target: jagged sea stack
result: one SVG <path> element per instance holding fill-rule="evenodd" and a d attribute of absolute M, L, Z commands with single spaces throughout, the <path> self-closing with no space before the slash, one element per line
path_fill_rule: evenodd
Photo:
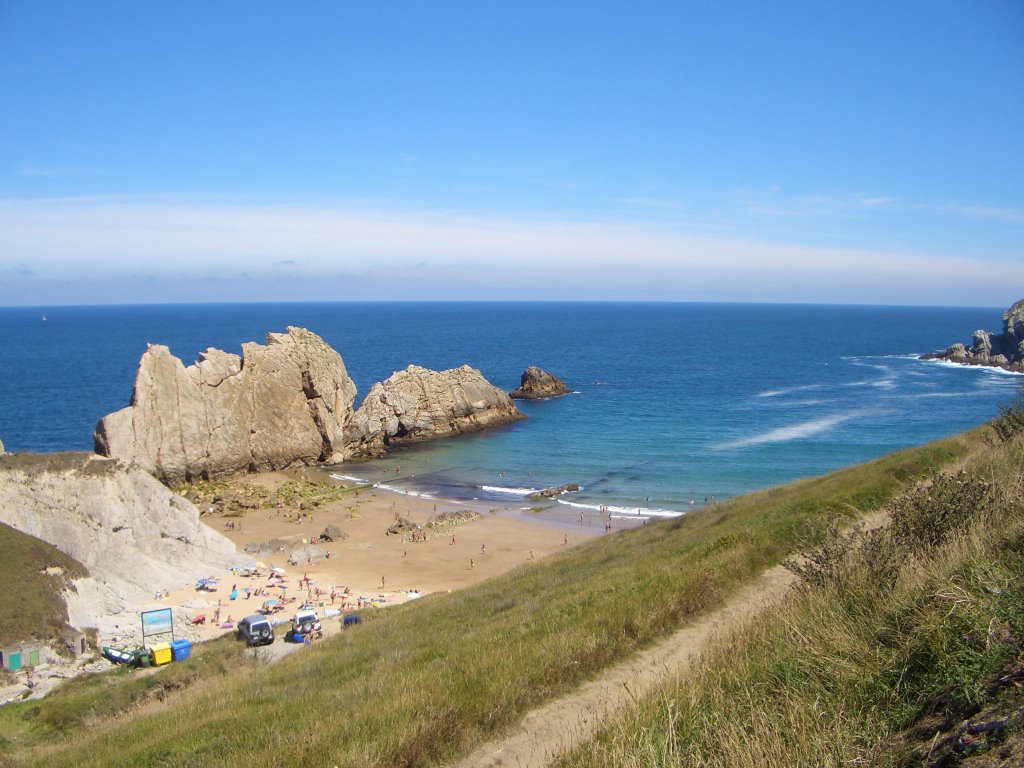
<path fill-rule="evenodd" d="M 560 396 L 572 392 L 561 379 L 546 371 L 534 366 L 530 366 L 522 374 L 520 387 L 508 394 L 511 399 L 542 399 Z"/>
<path fill-rule="evenodd" d="M 96 454 L 130 460 L 168 484 L 244 471 L 268 471 L 296 465 L 341 461 L 345 442 L 344 427 L 351 417 L 356 390 L 339 354 L 312 331 L 290 326 L 284 334 L 268 333 L 265 346 L 254 342 L 242 344 L 242 357 L 211 348 L 202 353 L 196 363 L 187 367 L 163 345 L 150 345 L 140 360 L 130 406 L 101 418 L 94 435 Z"/>
<path fill-rule="evenodd" d="M 1016 372 L 1024 372 L 1024 299 L 1021 299 L 1003 314 L 1003 334 L 995 334 L 982 330 L 975 330 L 970 347 L 960 343 L 954 344 L 945 351 L 923 355 L 921 359 L 943 359 L 963 364 L 997 367 Z"/>
<path fill-rule="evenodd" d="M 375 383 L 352 419 L 347 432 L 346 457 L 382 455 L 389 446 L 406 444 L 472 432 L 514 422 L 526 418 L 503 391 L 489 383 L 479 371 L 468 366 L 439 372 L 412 365 L 406 369 L 395 373 L 383 382 Z"/>

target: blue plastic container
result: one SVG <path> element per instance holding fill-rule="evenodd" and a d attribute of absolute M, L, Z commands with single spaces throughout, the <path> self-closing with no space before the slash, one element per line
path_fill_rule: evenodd
<path fill-rule="evenodd" d="M 172 651 L 173 661 L 178 662 L 190 658 L 191 654 L 191 644 L 189 640 L 185 639 L 179 639 L 171 642 L 170 646 Z"/>

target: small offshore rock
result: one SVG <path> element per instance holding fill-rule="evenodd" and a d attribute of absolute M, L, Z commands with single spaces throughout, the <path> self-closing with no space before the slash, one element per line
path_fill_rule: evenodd
<path fill-rule="evenodd" d="M 574 483 L 570 483 L 561 486 L 544 489 L 540 491 L 529 494 L 527 498 L 533 500 L 550 499 L 571 492 L 576 492 L 580 490 L 579 484 Z"/>
<path fill-rule="evenodd" d="M 543 399 L 555 397 L 571 393 L 571 391 L 560 378 L 535 366 L 530 366 L 522 373 L 520 387 L 509 393 L 510 399 Z"/>

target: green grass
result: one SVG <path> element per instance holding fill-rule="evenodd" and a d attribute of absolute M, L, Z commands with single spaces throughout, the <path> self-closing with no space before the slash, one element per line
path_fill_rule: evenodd
<path fill-rule="evenodd" d="M 668 686 L 646 699 L 591 742 L 557 763 L 560 768 L 654 766 L 780 766 L 919 765 L 925 756 L 964 720 L 994 698 L 992 683 L 1008 670 L 1020 670 L 1024 651 L 1024 446 L 1006 442 L 978 452 L 961 472 L 946 475 L 892 506 L 893 523 L 881 532 L 855 535 L 819 548 L 805 570 L 806 588 L 781 611 L 760 619 L 708 654 L 685 681 Z M 955 748 L 936 765 L 958 765 Z"/>
<path fill-rule="evenodd" d="M 977 449 L 984 442 L 977 431 L 814 479 L 735 499 L 707 511 L 602 538 L 457 593 L 429 596 L 410 604 L 367 615 L 362 626 L 268 667 L 237 659 L 235 670 L 194 680 L 185 695 L 170 695 L 163 704 L 119 711 L 101 685 L 88 680 L 70 726 L 41 744 L 30 724 L 64 701 L 61 691 L 31 710 L 19 704 L 0 720 L 0 738 L 16 717 L 28 723 L 11 742 L 17 764 L 96 766 L 139 765 L 237 765 L 262 760 L 269 751 L 278 761 L 343 766 L 428 766 L 462 753 L 514 722 L 524 711 L 564 692 L 699 615 L 719 606 L 736 588 L 783 559 L 800 542 L 820 540 L 835 519 L 849 520 L 876 508 L 911 483 Z M 87 690 L 94 690 L 92 705 L 86 704 Z"/>
<path fill-rule="evenodd" d="M 63 592 L 74 578 L 88 575 L 85 567 L 76 560 L 47 543 L 0 523 L 0 562 L 6 575 L 18 574 L 16 581 L 0 592 L 0 645 L 32 639 L 52 640 L 60 637 L 66 627 L 67 615 Z M 47 575 L 44 570 L 49 567 L 57 567 L 63 570 L 62 575 Z"/>

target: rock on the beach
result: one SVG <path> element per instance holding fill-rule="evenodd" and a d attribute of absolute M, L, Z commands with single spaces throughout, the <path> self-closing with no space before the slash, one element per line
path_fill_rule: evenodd
<path fill-rule="evenodd" d="M 345 442 L 345 423 L 351 418 L 356 389 L 339 354 L 313 332 L 290 326 L 285 334 L 268 333 L 265 346 L 254 342 L 242 344 L 242 357 L 211 348 L 202 353 L 196 363 L 187 367 L 163 345 L 150 345 L 139 362 L 131 406 L 101 418 L 94 435 L 96 453 L 131 461 L 170 484 L 244 471 L 270 471 L 295 465 L 341 461 Z"/>
<path fill-rule="evenodd" d="M 373 385 L 347 427 L 345 457 L 381 455 L 390 446 L 452 436 L 510 423 L 526 418 L 503 391 L 489 383 L 479 371 L 467 366 L 439 372 L 413 365 L 395 373 L 386 380 Z"/>
<path fill-rule="evenodd" d="M 31 454 L 23 453 L 0 456 L 0 522 L 47 542 L 83 563 L 91 577 L 74 581 L 75 591 L 66 594 L 70 622 L 76 627 L 103 626 L 132 604 L 152 598 L 154 590 L 180 588 L 213 571 L 250 559 L 238 556 L 231 541 L 200 523 L 198 509 L 138 467 L 84 453 Z M 135 627 L 138 613 L 133 612 L 129 618 Z M 16 582 L 18 574 L 6 574 Z"/>
<path fill-rule="evenodd" d="M 923 355 L 921 359 L 943 359 L 963 364 L 989 366 L 1003 368 L 1011 371 L 1024 372 L 1024 300 L 1019 300 L 1003 314 L 1003 333 L 997 334 L 982 330 L 975 331 L 972 336 L 972 341 L 969 347 L 961 343 L 955 343 L 944 351 Z"/>
<path fill-rule="evenodd" d="M 530 366 L 522 373 L 520 387 L 509 393 L 510 399 L 540 399 L 556 397 L 572 392 L 560 378 L 535 366 Z"/>
<path fill-rule="evenodd" d="M 343 531 L 337 526 L 329 523 L 324 529 L 319 538 L 324 541 L 329 542 L 338 542 L 343 541 L 349 538 L 349 535 Z"/>
<path fill-rule="evenodd" d="M 288 563 L 293 566 L 312 564 L 327 559 L 327 550 L 317 545 L 305 545 L 296 548 L 291 551 L 288 558 Z"/>

